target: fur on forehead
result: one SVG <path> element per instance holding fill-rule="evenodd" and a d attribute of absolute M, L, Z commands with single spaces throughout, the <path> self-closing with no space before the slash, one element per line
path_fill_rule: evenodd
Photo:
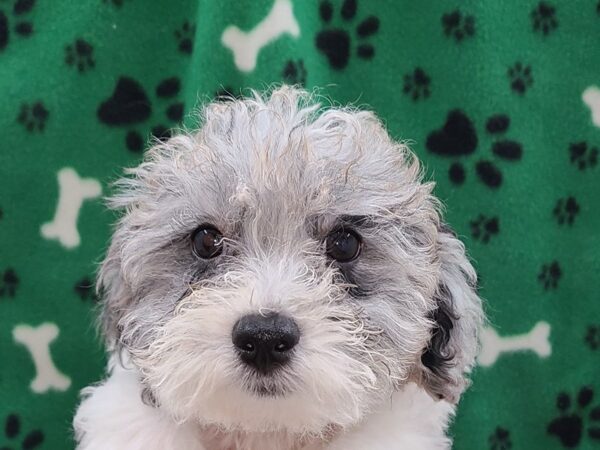
<path fill-rule="evenodd" d="M 119 181 L 123 192 L 110 201 L 114 207 L 152 206 L 172 208 L 171 217 L 177 217 L 184 222 L 198 223 L 193 211 L 201 211 L 214 220 L 224 224 L 235 222 L 242 211 L 278 213 L 289 218 L 301 219 L 311 216 L 354 214 L 372 216 L 402 215 L 408 219 L 423 201 L 436 203 L 430 195 L 433 184 L 421 182 L 421 175 L 418 161 L 403 143 L 393 142 L 374 113 L 348 108 L 327 109 L 319 104 L 316 95 L 290 87 L 282 87 L 262 96 L 255 92 L 253 98 L 208 104 L 201 112 L 199 131 L 179 135 L 150 149 L 142 165 L 128 172 L 135 177 Z"/>

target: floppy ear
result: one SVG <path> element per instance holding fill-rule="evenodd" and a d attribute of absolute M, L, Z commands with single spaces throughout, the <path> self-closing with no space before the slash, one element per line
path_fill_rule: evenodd
<path fill-rule="evenodd" d="M 120 251 L 122 240 L 122 230 L 117 229 L 113 237 L 105 258 L 98 273 L 96 285 L 101 302 L 101 313 L 100 317 L 102 330 L 109 346 L 118 346 L 120 333 L 118 323 L 125 311 L 133 296 L 131 291 L 124 279 L 122 269 L 122 261 Z"/>
<path fill-rule="evenodd" d="M 438 235 L 438 257 L 440 261 L 440 272 L 438 288 L 435 295 L 436 309 L 432 311 L 430 318 L 434 324 L 431 333 L 431 338 L 421 357 L 421 384 L 433 397 L 456 403 L 468 383 L 468 376 L 478 350 L 478 333 L 483 321 L 483 314 L 481 301 L 476 292 L 476 273 L 465 254 L 464 246 L 449 228 L 443 226 Z"/>

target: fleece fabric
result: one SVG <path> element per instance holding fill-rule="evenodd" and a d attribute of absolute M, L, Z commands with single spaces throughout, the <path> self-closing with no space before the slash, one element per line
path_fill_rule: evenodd
<path fill-rule="evenodd" d="M 338 104 L 352 103 L 375 110 L 395 138 L 407 141 L 423 162 L 447 210 L 447 221 L 465 242 L 481 280 L 481 292 L 490 321 L 484 333 L 484 352 L 473 374 L 473 386 L 462 399 L 452 432 L 457 450 L 600 448 L 600 166 L 600 3 L 596 0 L 305 0 L 1 0 L 0 9 L 0 263 L 0 448 L 68 450 L 74 446 L 70 425 L 80 389 L 102 377 L 105 359 L 94 328 L 95 308 L 94 275 L 108 242 L 115 216 L 104 208 L 101 198 L 111 193 L 110 183 L 127 167 L 139 164 L 151 136 L 164 137 L 178 124 L 193 125 L 198 106 L 226 92 L 236 95 L 283 82 L 315 88 Z"/>

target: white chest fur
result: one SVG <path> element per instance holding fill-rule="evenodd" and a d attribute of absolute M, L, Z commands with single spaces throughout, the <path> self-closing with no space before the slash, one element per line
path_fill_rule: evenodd
<path fill-rule="evenodd" d="M 366 418 L 364 422 L 351 429 L 341 430 L 329 441 L 312 439 L 303 441 L 284 432 L 276 433 L 231 433 L 187 423 L 179 424 L 156 408 L 144 404 L 141 400 L 137 371 L 125 369 L 113 361 L 110 376 L 102 384 L 84 389 L 83 394 L 84 398 L 73 421 L 79 450 L 287 450 L 401 450 L 433 450 L 450 448 L 450 442 L 445 435 L 447 425 L 455 407 L 444 401 L 436 402 L 422 390 L 412 383 L 395 393 L 388 404 Z"/>

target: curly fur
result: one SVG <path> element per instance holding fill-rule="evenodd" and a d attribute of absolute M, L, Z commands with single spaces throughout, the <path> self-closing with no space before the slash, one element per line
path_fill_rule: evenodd
<path fill-rule="evenodd" d="M 448 448 L 444 429 L 463 390 L 477 349 L 477 332 L 482 320 L 481 303 L 475 291 L 476 277 L 460 241 L 441 223 L 439 202 L 432 196 L 433 183 L 423 182 L 419 162 L 404 144 L 393 141 L 373 113 L 349 108 L 322 108 L 309 93 L 284 86 L 264 96 L 207 105 L 202 111 L 199 131 L 180 134 L 150 149 L 141 165 L 127 171 L 128 176 L 118 182 L 119 192 L 109 203 L 123 212 L 97 280 L 103 297 L 102 324 L 111 354 L 122 357 L 122 366 L 114 359 L 110 377 L 103 385 L 87 389 L 74 423 L 81 449 L 95 449 L 108 426 L 102 417 L 110 416 L 112 421 L 126 420 L 122 396 L 131 401 L 130 414 L 149 418 L 147 423 L 133 419 L 129 437 L 109 448 L 134 448 L 134 442 L 145 448 L 184 448 L 170 442 L 152 443 L 152 433 L 170 421 L 174 434 L 190 436 L 185 448 L 232 449 Z M 231 343 L 231 328 L 241 316 L 253 313 L 279 312 L 295 319 L 302 334 L 290 364 L 268 377 L 260 376 L 241 363 Z M 345 265 L 327 258 L 323 239 L 340 223 L 353 228 L 363 237 L 361 257 Z M 191 251 L 190 236 L 201 223 L 213 223 L 225 236 L 224 254 L 210 260 L 199 260 Z M 137 390 L 119 390 L 120 383 L 134 383 Z M 146 393 L 152 407 L 141 402 L 142 391 Z M 120 414 L 110 408 L 111 399 L 118 404 Z M 274 395 L 257 395 L 266 390 Z"/>

